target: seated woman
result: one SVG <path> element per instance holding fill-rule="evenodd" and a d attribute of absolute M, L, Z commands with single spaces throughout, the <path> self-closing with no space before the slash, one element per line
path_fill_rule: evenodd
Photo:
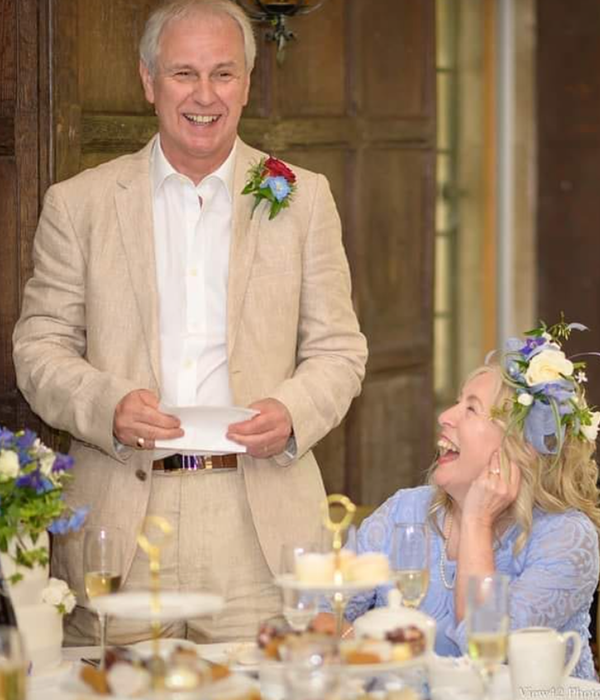
<path fill-rule="evenodd" d="M 600 415 L 589 410 L 581 386 L 586 380 L 582 363 L 572 364 L 562 352 L 560 344 L 578 324 L 562 324 L 536 329 L 527 340 L 511 339 L 503 356 L 497 354 L 469 376 L 456 404 L 440 415 L 439 455 L 429 471 L 428 486 L 398 491 L 361 525 L 358 536 L 359 551 L 389 551 L 394 522 L 429 522 L 431 531 L 430 585 L 420 608 L 437 622 L 436 653 L 443 655 L 462 655 L 467 651 L 464 618 L 467 581 L 470 575 L 502 572 L 510 578 L 510 627 L 547 626 L 561 631 L 574 630 L 582 636 L 583 650 L 574 674 L 585 679 L 595 677 L 588 637 L 589 611 L 599 574 L 598 532 L 600 528 L 596 462 L 592 459 Z M 386 605 L 387 590 L 378 588 L 370 594 L 354 598 L 349 604 L 345 616 L 351 621 L 372 607 Z"/>

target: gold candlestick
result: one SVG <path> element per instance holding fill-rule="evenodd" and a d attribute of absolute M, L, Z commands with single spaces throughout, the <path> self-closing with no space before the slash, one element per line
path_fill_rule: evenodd
<path fill-rule="evenodd" d="M 151 595 L 150 603 L 152 616 L 151 620 L 153 649 L 153 658 L 151 669 L 154 689 L 161 689 L 164 684 L 165 668 L 160 656 L 160 622 L 157 616 L 160 611 L 160 563 L 161 549 L 167 539 L 171 536 L 173 529 L 167 520 L 159 516 L 149 516 L 144 519 L 142 530 L 138 536 L 137 541 L 142 550 L 148 555 L 150 562 L 150 573 Z M 150 530 L 153 528 L 159 531 L 158 541 L 151 541 Z"/>
<path fill-rule="evenodd" d="M 324 526 L 333 534 L 332 548 L 334 553 L 334 585 L 339 586 L 345 583 L 341 564 L 342 534 L 351 526 L 356 510 L 355 504 L 346 496 L 338 494 L 331 494 L 322 504 Z M 333 599 L 336 627 L 335 631 L 337 639 L 341 639 L 343 623 L 343 615 L 347 597 L 340 591 L 333 593 Z M 343 508 L 341 520 L 333 520 L 330 508 L 333 505 Z"/>

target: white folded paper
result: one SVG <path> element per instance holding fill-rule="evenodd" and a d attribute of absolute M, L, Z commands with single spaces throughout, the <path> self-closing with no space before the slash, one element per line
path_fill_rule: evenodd
<path fill-rule="evenodd" d="M 255 410 L 239 407 L 203 406 L 192 406 L 176 407 L 160 404 L 160 411 L 176 416 L 180 419 L 182 428 L 186 434 L 182 437 L 171 440 L 156 440 L 155 445 L 155 459 L 160 459 L 170 454 L 176 453 L 185 454 L 207 454 L 214 455 L 232 453 L 245 453 L 247 448 L 226 438 L 227 429 L 230 424 L 246 420 L 259 413 Z"/>

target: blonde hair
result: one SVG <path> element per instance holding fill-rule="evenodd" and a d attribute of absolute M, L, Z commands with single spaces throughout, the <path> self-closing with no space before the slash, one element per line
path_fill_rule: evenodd
<path fill-rule="evenodd" d="M 195 13 L 203 13 L 231 17 L 238 25 L 241 31 L 244 43 L 245 65 L 247 73 L 251 72 L 254 66 L 256 55 L 256 42 L 251 22 L 245 12 L 232 0 L 169 0 L 153 12 L 147 20 L 140 42 L 139 49 L 140 59 L 146 66 L 151 76 L 155 76 L 156 66 L 160 48 L 160 40 L 163 30 L 169 22 L 187 17 Z"/>
<path fill-rule="evenodd" d="M 562 513 L 569 509 L 575 509 L 587 515 L 600 533 L 600 513 L 599 502 L 600 492 L 597 485 L 598 468 L 593 456 L 595 444 L 573 435 L 567 431 L 560 454 L 542 455 L 526 441 L 521 428 L 505 420 L 511 409 L 507 408 L 514 396 L 514 390 L 504 382 L 498 360 L 495 356 L 490 363 L 480 367 L 470 374 L 464 384 L 479 375 L 489 373 L 497 376 L 497 386 L 494 398 L 491 420 L 502 428 L 504 432 L 500 455 L 503 474 L 507 471 L 509 463 L 514 463 L 519 469 L 521 480 L 518 496 L 510 508 L 508 514 L 510 521 L 519 524 L 521 531 L 515 543 L 514 553 L 521 551 L 531 532 L 534 507 L 549 513 Z M 441 534 L 436 515 L 441 511 L 450 511 L 453 499 L 439 487 L 434 485 L 435 491 L 429 510 L 429 519 L 435 529 Z M 435 461 L 428 471 L 428 483 L 433 484 L 433 475 L 437 466 Z"/>

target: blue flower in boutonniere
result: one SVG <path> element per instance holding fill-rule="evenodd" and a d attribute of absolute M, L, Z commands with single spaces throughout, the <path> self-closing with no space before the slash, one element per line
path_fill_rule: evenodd
<path fill-rule="evenodd" d="M 273 219 L 282 209 L 288 207 L 296 188 L 296 177 L 292 170 L 281 161 L 273 157 L 263 158 L 255 165 L 250 168 L 248 180 L 241 194 L 254 194 L 254 203 L 252 214 L 262 200 L 266 200 L 270 203 L 269 220 Z"/>

